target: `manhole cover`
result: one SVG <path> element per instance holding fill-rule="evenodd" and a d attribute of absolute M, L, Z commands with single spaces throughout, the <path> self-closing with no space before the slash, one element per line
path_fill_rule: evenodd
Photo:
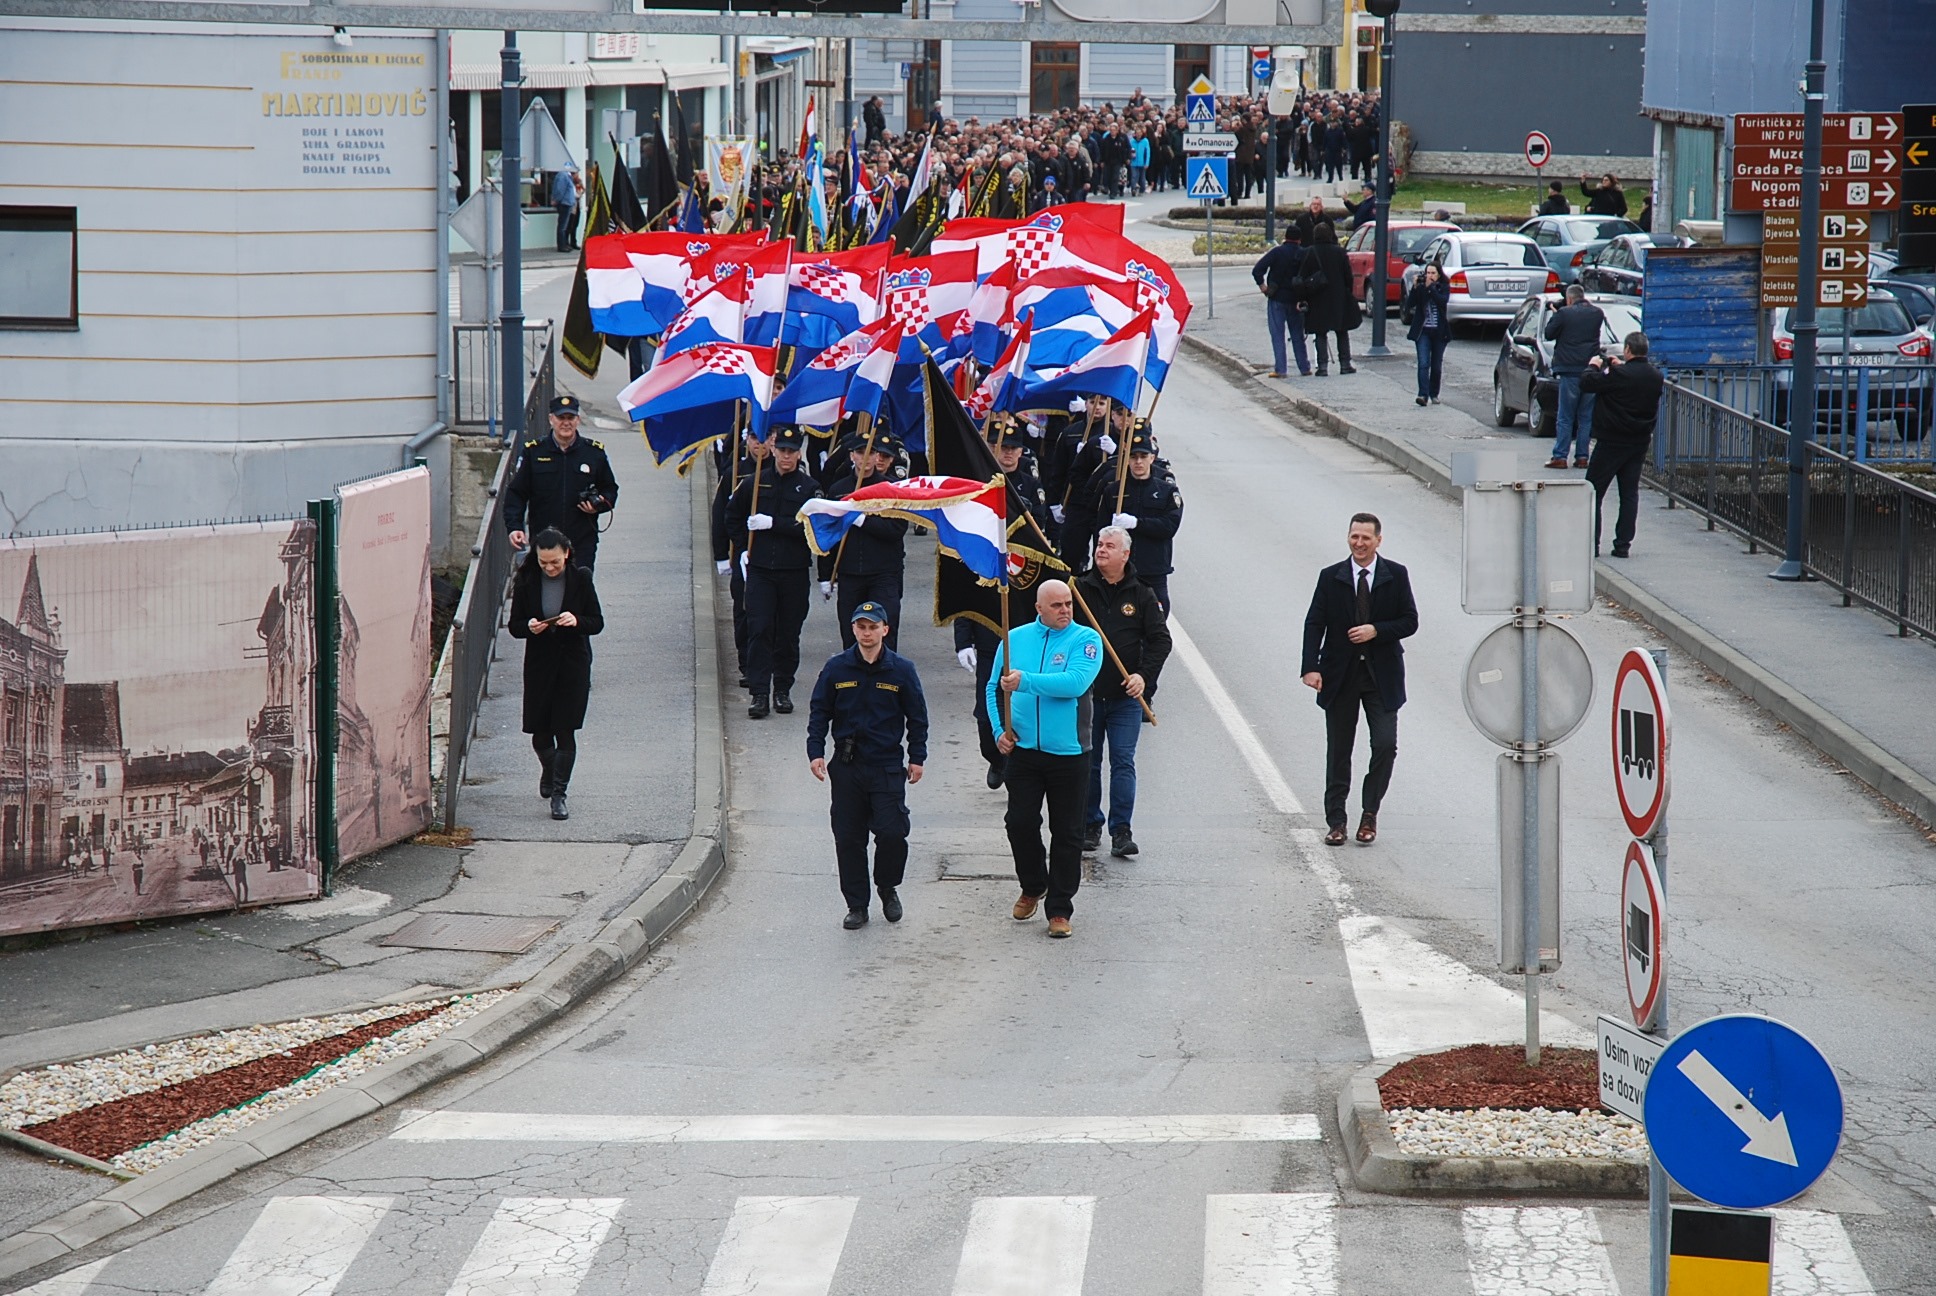
<path fill-rule="evenodd" d="M 553 920 L 462 914 L 427 914 L 418 917 L 402 928 L 379 941 L 378 945 L 459 951 L 516 954 L 524 952 L 557 926 Z"/>
<path fill-rule="evenodd" d="M 940 881 L 968 881 L 1015 880 L 1015 870 L 1012 858 L 1006 855 L 964 855 L 960 856 L 941 856 L 938 875 Z"/>

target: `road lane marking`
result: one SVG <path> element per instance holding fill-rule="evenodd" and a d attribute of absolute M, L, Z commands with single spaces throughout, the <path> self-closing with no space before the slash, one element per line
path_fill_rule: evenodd
<path fill-rule="evenodd" d="M 828 1296 L 859 1199 L 854 1197 L 739 1197 L 703 1284 L 700 1296 Z"/>
<path fill-rule="evenodd" d="M 1775 1251 L 1773 1273 L 1773 1296 L 1875 1296 L 1875 1291 L 1839 1217 L 1835 1213 L 1792 1209 L 1774 1210 L 1775 1222 Z"/>
<path fill-rule="evenodd" d="M 111 1256 L 62 1273 L 21 1291 L 16 1296 L 84 1296 L 91 1282 L 115 1257 Z"/>
<path fill-rule="evenodd" d="M 1206 1200 L 1206 1217 L 1203 1296 L 1336 1296 L 1340 1289 L 1340 1252 L 1335 1194 L 1328 1193 L 1210 1195 Z"/>
<path fill-rule="evenodd" d="M 1593 1210 L 1569 1207 L 1473 1207 L 1462 1212 L 1468 1260 L 1475 1296 L 1620 1296 L 1603 1239 Z"/>
<path fill-rule="evenodd" d="M 1109 1116 L 1065 1117 L 805 1115 L 664 1116 L 509 1112 L 406 1111 L 404 1121 L 389 1137 L 396 1140 L 685 1144 L 755 1142 L 895 1142 L 1023 1145 L 1201 1143 L 1317 1141 L 1321 1136 L 1315 1114 Z"/>
<path fill-rule="evenodd" d="M 448 1296 L 572 1296 L 588 1275 L 599 1248 L 625 1198 L 507 1198 L 502 1200 L 449 1290 Z"/>
<path fill-rule="evenodd" d="M 270 1199 L 207 1289 L 204 1296 L 326 1296 L 335 1289 L 395 1199 L 388 1196 L 283 1196 Z"/>
<path fill-rule="evenodd" d="M 978 1198 L 973 1203 L 952 1296 L 1081 1296 L 1096 1198 L 1084 1197 L 1016 1197 Z"/>

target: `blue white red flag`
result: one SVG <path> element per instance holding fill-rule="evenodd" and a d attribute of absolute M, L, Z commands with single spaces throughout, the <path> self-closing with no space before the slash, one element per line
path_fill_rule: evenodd
<path fill-rule="evenodd" d="M 1031 324 L 1025 318 L 1017 328 L 1013 339 L 973 393 L 963 403 L 970 417 L 984 421 L 992 411 L 1014 409 L 1027 378 L 1031 339 Z"/>
<path fill-rule="evenodd" d="M 763 439 L 772 401 L 776 348 L 707 343 L 659 360 L 648 372 L 619 392 L 618 402 L 633 422 L 640 423 L 658 464 L 680 459 L 718 435 L 734 435 L 739 415 L 738 402 L 747 402 L 747 426 Z"/>
<path fill-rule="evenodd" d="M 1025 385 L 1018 398 L 1018 409 L 1062 408 L 1073 397 L 1099 394 L 1134 410 L 1151 352 L 1151 337 L 1155 320 L 1154 309 L 1147 309 L 1103 343 L 1060 372 L 1050 375 L 1037 370 Z"/>
<path fill-rule="evenodd" d="M 884 318 L 853 332 L 820 351 L 805 367 L 794 374 L 772 403 L 770 421 L 795 423 L 820 428 L 836 426 L 847 413 L 863 412 L 845 408 L 851 384 L 863 363 L 879 349 L 886 352 L 883 362 L 891 370 L 892 357 L 899 344 L 899 330 Z M 864 412 L 873 413 L 878 410 L 879 392 L 877 385 L 872 392 L 872 405 Z"/>
<path fill-rule="evenodd" d="M 972 348 L 975 358 L 984 365 L 992 364 L 1002 353 L 1015 318 L 1011 310 L 1011 296 L 1016 283 L 1014 263 L 1004 263 L 982 281 L 973 294 L 968 310 L 972 325 Z"/>
<path fill-rule="evenodd" d="M 845 251 L 795 255 L 788 270 L 787 317 L 781 340 L 809 352 L 820 350 L 882 317 L 882 300 L 891 247 L 875 244 Z"/>
<path fill-rule="evenodd" d="M 862 414 L 878 417 L 885 393 L 895 379 L 897 358 L 904 336 L 900 324 L 886 317 L 877 326 L 881 329 L 876 346 L 856 365 L 842 405 L 842 416 Z"/>
<path fill-rule="evenodd" d="M 870 513 L 885 514 L 921 523 L 935 530 L 940 549 L 958 558 L 982 583 L 999 583 L 1006 574 L 1006 484 L 1000 476 L 987 483 L 964 478 L 927 476 L 867 486 L 842 499 L 810 499 L 797 516 L 805 524 L 810 545 L 820 554 L 832 553 L 857 518 Z"/>
<path fill-rule="evenodd" d="M 780 340 L 789 302 L 791 265 L 794 249 L 791 241 L 781 241 L 763 246 L 745 255 L 744 260 L 747 281 L 742 339 L 749 345 L 776 345 Z"/>
<path fill-rule="evenodd" d="M 716 252 L 728 246 L 751 250 L 765 241 L 764 231 L 738 235 L 687 234 L 678 232 L 646 232 L 597 236 L 586 240 L 587 284 L 594 329 L 612 336 L 650 336 L 662 333 L 711 280 L 709 268 Z M 707 271 L 704 280 L 695 286 L 695 266 Z"/>
<path fill-rule="evenodd" d="M 920 348 L 923 343 L 933 350 L 943 349 L 953 334 L 957 316 L 967 310 L 977 288 L 974 256 L 969 251 L 921 257 L 895 257 L 890 261 L 885 287 L 885 313 L 901 324 L 904 335 L 901 358 L 904 363 L 919 364 L 923 359 Z"/>
<path fill-rule="evenodd" d="M 1049 264 L 1049 253 L 1060 244 L 1065 231 L 1078 229 L 1101 235 L 1121 236 L 1124 207 L 1114 204 L 1071 203 L 1045 210 L 1032 217 L 1019 219 L 965 218 L 950 220 L 932 242 L 930 252 L 939 253 L 971 249 L 978 254 L 978 275 L 984 278 L 1002 264 L 1014 263 L 1022 280 Z"/>
<path fill-rule="evenodd" d="M 745 341 L 743 330 L 748 282 L 742 270 L 736 270 L 696 297 L 665 330 L 655 360 L 655 365 L 693 347 L 719 343 L 739 344 Z"/>

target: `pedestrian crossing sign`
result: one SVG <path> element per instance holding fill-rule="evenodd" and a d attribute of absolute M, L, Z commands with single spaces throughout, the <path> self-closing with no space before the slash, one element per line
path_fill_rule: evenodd
<path fill-rule="evenodd" d="M 1186 122 L 1190 130 L 1213 130 L 1216 122 L 1214 93 L 1207 89 L 1201 93 L 1193 92 L 1186 94 Z"/>
<path fill-rule="evenodd" d="M 1227 199 L 1229 189 L 1228 178 L 1229 159 L 1222 157 L 1191 157 L 1186 160 L 1186 176 L 1188 197 L 1204 201 Z"/>

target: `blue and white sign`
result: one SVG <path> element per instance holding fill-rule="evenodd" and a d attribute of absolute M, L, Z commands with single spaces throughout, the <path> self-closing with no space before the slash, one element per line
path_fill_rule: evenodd
<path fill-rule="evenodd" d="M 1683 1032 L 1670 1043 L 1650 1071 L 1644 1099 L 1644 1125 L 1649 1142 L 1665 1170 L 1686 1190 L 1715 1205 L 1746 1210 L 1766 1208 L 1799 1196 L 1827 1169 L 1838 1149 L 1844 1122 L 1843 1096 L 1831 1066 L 1811 1042 L 1784 1023 L 1755 1015 L 1728 1015 L 1709 1019 Z"/>
<path fill-rule="evenodd" d="M 1265 84 L 1271 81 L 1273 73 L 1273 61 L 1268 58 L 1258 58 L 1253 62 L 1251 70 L 1253 80 L 1260 84 Z"/>
<path fill-rule="evenodd" d="M 1229 159 L 1225 157 L 1194 156 L 1186 158 L 1186 192 L 1192 198 L 1207 202 L 1226 198 L 1229 193 L 1228 169 Z"/>
<path fill-rule="evenodd" d="M 1186 122 L 1189 129 L 1213 130 L 1216 122 L 1215 93 L 1187 93 L 1186 97 Z"/>

